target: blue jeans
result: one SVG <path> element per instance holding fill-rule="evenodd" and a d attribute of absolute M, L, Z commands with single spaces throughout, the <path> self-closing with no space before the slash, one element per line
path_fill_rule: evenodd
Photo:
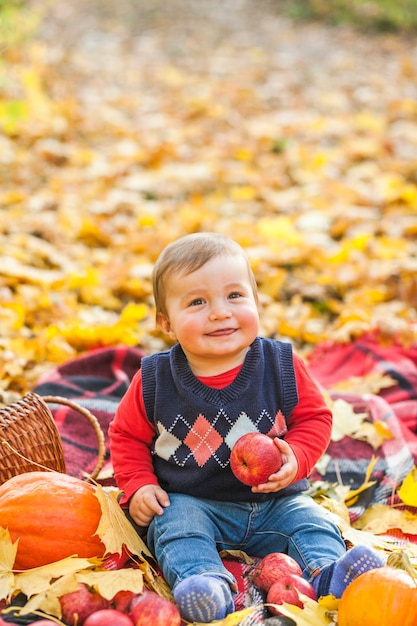
<path fill-rule="evenodd" d="M 252 556 L 262 557 L 271 552 L 281 552 L 289 554 L 301 565 L 305 579 L 310 580 L 325 566 L 333 562 L 345 553 L 345 544 L 337 527 L 328 513 L 308 496 L 301 494 L 275 499 L 260 503 L 224 502 L 196 498 L 182 494 L 170 494 L 170 504 L 161 516 L 155 516 L 148 529 L 147 542 L 162 570 L 167 583 L 173 588 L 178 583 L 193 574 L 210 573 L 224 577 L 232 586 L 236 581 L 222 563 L 219 552 L 223 550 L 241 550 Z"/>

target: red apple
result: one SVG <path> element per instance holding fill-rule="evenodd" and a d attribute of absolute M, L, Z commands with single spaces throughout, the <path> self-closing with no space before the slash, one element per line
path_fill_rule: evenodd
<path fill-rule="evenodd" d="M 129 611 L 130 605 L 134 597 L 139 594 L 132 591 L 126 590 L 119 590 L 115 595 L 111 601 L 111 606 L 115 609 L 124 613 L 128 613 Z"/>
<path fill-rule="evenodd" d="M 40 626 L 56 626 L 57 622 L 47 619 L 42 619 L 32 623 Z M 0 622 L 0 626 L 4 625 L 2 624 L 9 626 L 14 626 L 9 622 L 2 622 L 4 621 Z"/>
<path fill-rule="evenodd" d="M 267 603 L 277 605 L 283 604 L 285 602 L 303 608 L 304 605 L 299 596 L 299 592 L 304 595 L 316 600 L 317 599 L 315 591 L 311 584 L 307 580 L 296 574 L 288 574 L 280 578 L 270 587 L 267 596 Z M 272 606 L 267 607 L 271 613 L 278 616 L 280 613 L 279 608 Z"/>
<path fill-rule="evenodd" d="M 299 564 L 289 555 L 282 553 L 275 552 L 267 555 L 255 566 L 252 573 L 252 577 L 254 584 L 264 591 L 268 592 L 273 583 L 289 573 L 293 573 L 302 576 L 302 570 Z"/>
<path fill-rule="evenodd" d="M 278 471 L 282 465 L 282 458 L 279 450 L 271 437 L 258 432 L 251 432 L 244 435 L 238 439 L 231 450 L 230 461 L 231 470 L 238 480 L 249 486 L 253 486 L 267 482 L 270 475 Z"/>
<path fill-rule="evenodd" d="M 181 626 L 181 619 L 178 607 L 167 599 L 160 596 L 155 592 L 144 589 L 143 593 L 136 596 L 131 603 L 129 614 L 135 626 Z"/>
<path fill-rule="evenodd" d="M 89 615 L 84 622 L 84 626 L 133 626 L 133 622 L 131 618 L 126 614 L 114 609 L 104 609 L 95 612 Z"/>
<path fill-rule="evenodd" d="M 102 609 L 110 608 L 110 602 L 102 597 L 96 592 L 91 590 L 83 583 L 79 583 L 79 589 L 64 595 L 59 598 L 62 612 L 62 621 L 69 626 L 83 626 L 85 620 L 90 614 Z"/>

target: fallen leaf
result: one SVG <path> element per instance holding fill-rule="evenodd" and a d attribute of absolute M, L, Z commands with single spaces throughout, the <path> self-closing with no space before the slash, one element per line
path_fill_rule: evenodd
<path fill-rule="evenodd" d="M 363 376 L 355 376 L 336 383 L 332 386 L 332 390 L 342 392 L 349 393 L 354 395 L 377 394 L 383 389 L 391 387 L 397 383 L 391 376 L 379 371 L 373 371 L 368 374 Z"/>
<path fill-rule="evenodd" d="M 143 589 L 143 573 L 140 569 L 130 568 L 125 568 L 120 570 L 106 571 L 81 571 L 76 574 L 76 578 L 78 582 L 83 582 L 89 586 L 94 587 L 99 594 L 108 600 L 112 599 L 118 591 L 122 590 L 131 591 L 135 593 L 141 593 Z"/>
<path fill-rule="evenodd" d="M 143 574 L 145 580 L 148 586 L 164 597 L 171 599 L 172 595 L 169 587 L 163 578 L 150 564 L 154 561 L 154 557 L 144 542 L 139 536 L 123 512 L 117 500 L 117 494 L 114 490 L 106 491 L 98 484 L 95 493 L 101 505 L 102 515 L 96 533 L 100 538 L 106 547 L 106 553 L 111 554 L 117 553 L 121 554 L 123 546 L 135 559 L 139 568 Z"/>
<path fill-rule="evenodd" d="M 18 539 L 13 543 L 10 536 L 8 529 L 0 527 L 0 571 L 12 571 L 17 552 L 18 546 Z"/>
<path fill-rule="evenodd" d="M 89 569 L 100 564 L 100 560 L 92 559 L 86 559 L 75 557 L 69 557 L 50 564 L 16 573 L 15 580 L 15 589 L 29 597 L 35 594 L 42 593 L 49 589 L 53 580 L 69 579 L 81 570 Z"/>
<path fill-rule="evenodd" d="M 118 493 L 113 490 L 107 491 L 100 485 L 96 485 L 95 494 L 100 503 L 102 514 L 96 533 L 98 535 L 105 546 L 107 554 L 121 553 L 124 545 L 129 553 L 137 556 L 141 558 L 145 554 L 151 557 L 152 555 L 144 542 L 138 535 L 122 510 L 117 499 Z"/>
<path fill-rule="evenodd" d="M 403 503 L 409 506 L 417 507 L 417 468 L 415 465 L 410 473 L 405 477 L 400 487 L 397 492 L 399 496 Z"/>
<path fill-rule="evenodd" d="M 393 529 L 398 529 L 407 534 L 417 535 L 417 515 L 406 509 L 403 510 L 385 505 L 381 504 L 374 504 L 367 509 L 360 519 L 354 523 L 354 527 L 358 529 L 376 534 L 383 534 Z"/>
<path fill-rule="evenodd" d="M 284 603 L 278 606 L 275 605 L 283 615 L 291 618 L 295 621 L 297 626 L 327 626 L 333 623 L 332 611 L 335 609 L 329 609 L 328 605 L 329 601 L 328 598 L 321 599 L 317 602 L 300 593 L 304 606 L 303 608 Z M 330 606 L 334 606 L 332 602 Z"/>
<path fill-rule="evenodd" d="M 344 436 L 349 436 L 353 437 L 357 431 L 361 428 L 366 417 L 367 417 L 367 413 L 355 413 L 353 406 L 344 400 L 339 398 L 331 402 L 330 407 L 333 414 L 333 423 L 331 439 L 336 442 L 341 440 Z"/>

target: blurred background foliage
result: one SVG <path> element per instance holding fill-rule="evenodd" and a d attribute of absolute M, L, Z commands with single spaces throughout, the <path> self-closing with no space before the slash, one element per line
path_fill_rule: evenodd
<path fill-rule="evenodd" d="M 259 0 L 254 0 L 260 10 L 265 1 L 273 2 L 286 14 L 294 20 L 320 20 L 333 25 L 348 24 L 356 28 L 390 32 L 406 31 L 415 32 L 417 28 L 417 0 Z M 27 34 L 36 22 L 34 14 L 30 9 L 31 0 L 0 0 L 0 23 L 2 46 L 11 38 Z M 14 21 L 18 12 L 19 22 Z M 46 0 L 45 5 L 50 4 L 51 0 Z"/>
<path fill-rule="evenodd" d="M 164 244 L 190 231 L 215 230 L 230 234 L 248 249 L 262 296 L 263 334 L 288 338 L 302 354 L 326 339 L 344 342 L 377 328 L 388 342 L 395 336 L 408 346 L 417 334 L 417 63 L 415 1 L 380 2 L 297 0 L 39 0 L 0 0 L 0 390 L 18 394 L 34 385 L 42 373 L 90 348 L 121 343 L 154 351 L 166 346 L 154 328 L 150 275 L 154 260 Z"/>
<path fill-rule="evenodd" d="M 294 21 L 319 21 L 333 26 L 348 25 L 362 31 L 404 33 L 414 34 L 417 30 L 417 0 L 253 0 L 257 5 L 257 9 L 261 10 L 263 4 L 274 5 L 276 9 Z M 3 52 L 11 46 L 18 44 L 35 32 L 37 26 L 43 14 L 47 13 L 54 3 L 54 0 L 46 0 L 42 3 L 25 0 L 0 0 L 0 61 Z M 106 11 L 106 2 L 102 0 L 98 5 L 100 11 Z M 134 6 L 147 5 L 141 0 L 134 0 Z M 147 8 L 152 11 L 152 3 Z M 146 6 L 141 6 L 141 10 L 146 10 Z"/>
<path fill-rule="evenodd" d="M 284 2 L 286 11 L 294 19 L 319 19 L 331 24 L 348 24 L 361 29 L 369 29 L 383 31 L 415 31 L 417 27 L 417 0 L 289 0 Z"/>

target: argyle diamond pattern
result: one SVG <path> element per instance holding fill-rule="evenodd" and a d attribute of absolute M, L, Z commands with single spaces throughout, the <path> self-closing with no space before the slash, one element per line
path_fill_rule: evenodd
<path fill-rule="evenodd" d="M 223 439 L 219 433 L 214 429 L 204 416 L 200 414 L 184 441 L 184 444 L 189 447 L 198 465 L 202 467 L 221 445 L 223 441 Z"/>
<path fill-rule="evenodd" d="M 181 467 L 194 461 L 201 468 L 212 458 L 222 467 L 229 465 L 230 451 L 239 437 L 248 432 L 263 432 L 273 436 L 282 435 L 285 431 L 285 419 L 280 411 L 273 417 L 266 411 L 262 411 L 258 417 L 252 420 L 244 411 L 233 421 L 225 411 L 220 409 L 211 423 L 204 415 L 199 414 L 193 422 L 182 415 L 175 416 L 169 429 L 165 428 L 159 421 L 157 425 L 159 433 L 155 446 L 155 451 L 158 456 L 166 460 L 172 460 Z"/>

